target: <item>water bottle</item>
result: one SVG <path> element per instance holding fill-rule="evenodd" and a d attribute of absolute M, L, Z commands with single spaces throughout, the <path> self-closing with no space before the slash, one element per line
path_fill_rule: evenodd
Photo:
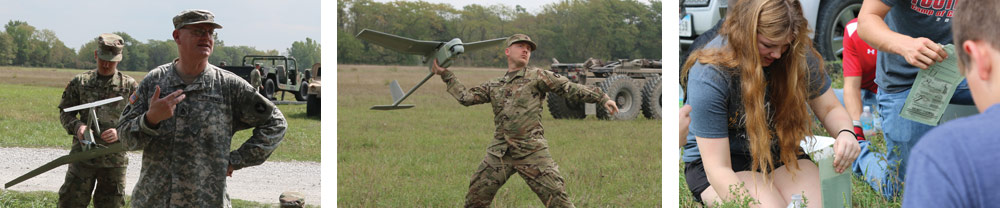
<path fill-rule="evenodd" d="M 860 118 L 862 125 L 863 132 L 866 138 L 874 136 L 875 133 L 874 126 L 873 116 L 871 111 L 870 106 L 864 106 L 863 109 L 863 113 L 862 113 Z"/>
<path fill-rule="evenodd" d="M 802 196 L 801 194 L 795 194 L 791 196 L 792 201 L 790 203 L 787 207 L 788 208 L 804 208 L 806 207 Z"/>

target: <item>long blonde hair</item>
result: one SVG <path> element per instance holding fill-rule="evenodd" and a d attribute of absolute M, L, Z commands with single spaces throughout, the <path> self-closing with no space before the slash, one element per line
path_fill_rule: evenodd
<path fill-rule="evenodd" d="M 777 136 L 776 141 L 781 150 L 779 154 L 780 162 L 798 169 L 797 159 L 799 144 L 806 136 L 811 136 L 812 117 L 806 104 L 808 94 L 809 76 L 806 53 L 811 53 L 816 57 L 820 57 L 808 36 L 811 31 L 803 15 L 800 3 L 796 0 L 742 0 L 731 6 L 727 18 L 720 29 L 720 35 L 727 39 L 728 44 L 720 48 L 708 48 L 693 52 L 685 62 L 681 73 L 682 87 L 686 88 L 688 71 L 697 62 L 733 69 L 728 73 L 737 74 L 739 78 L 744 114 L 742 121 L 745 125 L 752 159 L 752 169 L 761 171 L 765 174 L 777 167 L 772 155 L 773 136 Z M 758 49 L 758 34 L 772 40 L 786 40 L 792 38 L 788 50 L 768 67 L 769 72 L 765 75 Z M 765 103 L 765 95 L 771 95 L 770 111 Z"/>

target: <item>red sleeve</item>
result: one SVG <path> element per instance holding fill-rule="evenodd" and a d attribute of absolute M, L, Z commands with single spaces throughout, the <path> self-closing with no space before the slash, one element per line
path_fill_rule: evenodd
<path fill-rule="evenodd" d="M 859 53 L 857 53 L 858 47 L 855 46 L 856 39 L 860 39 L 855 31 L 849 31 L 846 26 L 844 32 L 843 47 L 844 47 L 842 64 L 843 72 L 843 77 L 862 76 L 862 69 L 860 61 Z M 856 20 L 855 20 L 847 24 L 850 25 L 852 24 L 856 25 L 857 24 Z M 856 33 L 849 33 L 854 32 Z"/>

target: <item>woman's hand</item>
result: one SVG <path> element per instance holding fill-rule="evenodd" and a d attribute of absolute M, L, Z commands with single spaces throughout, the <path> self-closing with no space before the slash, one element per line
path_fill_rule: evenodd
<path fill-rule="evenodd" d="M 849 133 L 845 132 L 840 132 L 837 136 L 835 142 L 833 146 L 835 152 L 834 157 L 833 165 L 837 173 L 841 173 L 845 170 L 849 169 L 855 160 L 858 156 L 860 152 L 860 146 L 855 136 Z"/>

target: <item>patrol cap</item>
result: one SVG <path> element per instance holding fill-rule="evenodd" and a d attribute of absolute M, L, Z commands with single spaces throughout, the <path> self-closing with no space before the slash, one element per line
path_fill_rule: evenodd
<path fill-rule="evenodd" d="M 205 10 L 196 9 L 192 10 L 185 10 L 173 18 L 173 24 L 175 29 L 179 29 L 184 26 L 189 25 L 206 23 L 211 24 L 217 29 L 221 29 L 223 27 L 221 25 L 214 22 L 214 15 L 212 12 Z"/>
<path fill-rule="evenodd" d="M 284 192 L 281 194 L 279 199 L 281 208 L 300 208 L 305 206 L 305 200 L 301 193 L 292 191 L 288 191 L 290 192 Z"/>
<path fill-rule="evenodd" d="M 519 42 L 527 42 L 530 46 L 531 44 L 531 51 L 534 51 L 537 47 L 537 45 L 530 38 L 530 37 L 524 34 L 515 34 L 513 35 L 507 39 L 506 44 L 505 42 L 506 47 L 510 47 L 513 44 Z"/>
<path fill-rule="evenodd" d="M 122 52 L 124 45 L 123 38 L 115 34 L 106 33 L 100 35 L 97 39 L 97 56 L 101 59 L 106 61 L 110 61 L 117 62 L 122 60 Z"/>

